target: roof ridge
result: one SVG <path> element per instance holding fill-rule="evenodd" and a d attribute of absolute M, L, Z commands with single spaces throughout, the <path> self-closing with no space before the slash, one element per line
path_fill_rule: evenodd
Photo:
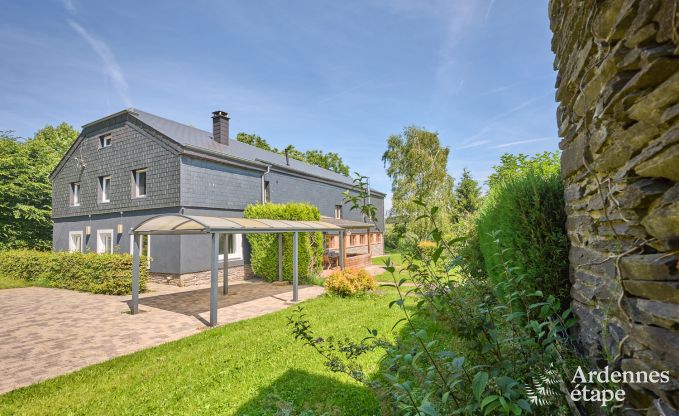
<path fill-rule="evenodd" d="M 228 156 L 288 169 L 292 172 L 296 171 L 302 174 L 336 182 L 351 186 L 355 185 L 351 177 L 317 165 L 291 158 L 288 164 L 283 154 L 264 149 L 233 139 L 236 144 L 225 145 L 214 140 L 211 132 L 139 109 L 135 107 L 129 107 L 123 110 L 87 124 L 83 127 L 94 124 L 118 115 L 126 113 L 159 132 L 182 146 L 198 148 Z M 386 195 L 380 191 L 370 188 L 376 193 Z"/>
<path fill-rule="evenodd" d="M 164 117 L 136 108 L 131 107 L 125 110 L 129 111 L 133 116 L 135 112 L 140 112 L 153 117 L 161 119 L 165 121 L 180 125 L 188 128 L 197 130 L 208 135 L 211 139 L 214 136 L 208 131 Z M 271 151 L 272 150 L 263 149 L 253 145 L 239 141 L 235 138 L 231 139 L 235 141 L 240 145 L 263 152 L 280 157 L 284 157 L 283 154 Z M 345 178 L 351 179 L 351 177 L 335 171 L 297 159 L 290 158 L 300 163 L 326 171 L 332 174 L 340 175 Z M 266 163 L 274 163 L 272 162 L 263 161 Z"/>

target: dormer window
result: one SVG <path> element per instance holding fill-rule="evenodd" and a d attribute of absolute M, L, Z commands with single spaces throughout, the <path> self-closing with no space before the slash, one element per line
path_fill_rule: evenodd
<path fill-rule="evenodd" d="M 112 139 L 111 134 L 105 134 L 107 135 L 103 135 L 99 136 L 99 147 L 102 148 L 110 147 L 112 142 Z"/>
<path fill-rule="evenodd" d="M 75 182 L 70 184 L 70 200 L 71 206 L 75 207 L 80 206 L 80 184 L 79 182 Z"/>
<path fill-rule="evenodd" d="M 134 188 L 134 197 L 145 197 L 147 194 L 147 169 L 139 169 L 134 171 L 133 170 Z"/>

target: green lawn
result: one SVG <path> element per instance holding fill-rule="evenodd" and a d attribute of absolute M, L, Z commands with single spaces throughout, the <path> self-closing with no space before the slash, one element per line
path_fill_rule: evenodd
<path fill-rule="evenodd" d="M 385 255 L 377 257 L 372 257 L 372 265 L 384 265 L 387 258 L 390 258 L 392 263 L 395 265 L 402 265 L 402 256 L 400 252 L 396 251 L 385 250 Z"/>
<path fill-rule="evenodd" d="M 372 257 L 372 264 L 384 266 L 388 257 L 390 259 L 391 263 L 396 269 L 396 280 L 398 281 L 402 278 L 406 278 L 410 283 L 412 280 L 408 272 L 402 269 L 403 260 L 400 252 L 394 251 L 393 252 L 387 251 L 384 256 L 376 257 Z M 393 278 L 391 274 L 387 272 L 377 275 L 376 274 L 375 279 L 379 282 L 393 282 Z"/>
<path fill-rule="evenodd" d="M 32 286 L 48 286 L 44 283 L 38 282 L 31 282 L 24 280 L 20 279 L 16 279 L 10 278 L 0 275 L 0 289 L 4 289 L 17 288 Z"/>
<path fill-rule="evenodd" d="M 379 414 L 379 403 L 372 391 L 342 375 L 332 373 L 324 367 L 321 357 L 290 336 L 287 319 L 292 309 L 210 330 L 187 338 L 89 367 L 77 372 L 8 393 L 0 396 L 0 415 L 106 415 L 110 414 L 139 415 L 159 414 L 168 415 L 229 415 L 233 414 L 248 415 L 298 414 L 305 410 L 332 415 Z M 348 336 L 358 340 L 366 335 L 366 326 L 387 333 L 400 316 L 399 311 L 388 307 L 389 301 L 395 299 L 395 291 L 389 290 L 386 294 L 354 299 L 323 297 L 302 303 L 318 336 Z M 362 358 L 366 368 L 372 372 L 378 369 L 380 352 Z M 292 406 L 295 412 L 287 413 Z"/>

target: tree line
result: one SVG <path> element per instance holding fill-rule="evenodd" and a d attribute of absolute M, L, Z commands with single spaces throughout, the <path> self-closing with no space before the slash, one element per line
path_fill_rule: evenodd
<path fill-rule="evenodd" d="M 49 175 L 78 136 L 79 132 L 67 123 L 62 123 L 57 126 L 47 126 L 40 130 L 31 138 L 25 140 L 14 135 L 12 131 L 0 131 L 0 250 L 18 248 L 50 249 L 52 238 L 52 222 L 51 217 L 52 191 Z"/>
<path fill-rule="evenodd" d="M 344 163 L 340 155 L 334 152 L 330 152 L 326 153 L 320 150 L 314 150 L 300 151 L 291 144 L 280 150 L 272 146 L 264 139 L 258 135 L 239 132 L 236 137 L 236 140 L 265 150 L 280 154 L 287 154 L 291 158 L 314 165 L 348 176 L 350 172 L 349 166 Z"/>
<path fill-rule="evenodd" d="M 465 167 L 458 182 L 448 173 L 448 158 L 451 150 L 441 144 L 438 134 L 415 126 L 408 126 L 399 134 L 390 136 L 387 140 L 387 148 L 382 157 L 387 174 L 392 183 L 392 206 L 388 222 L 394 225 L 392 237 L 400 236 L 409 233 L 419 240 L 427 239 L 429 231 L 434 227 L 433 222 L 446 235 L 450 235 L 454 227 L 478 211 L 482 204 L 484 196 L 480 185 L 472 176 L 470 171 Z M 494 171 L 489 177 L 486 184 L 489 191 L 511 178 L 520 176 L 528 172 L 540 172 L 546 175 L 558 172 L 559 166 L 559 152 L 545 152 L 532 156 L 521 154 L 503 154 L 498 165 L 493 166 Z M 432 206 L 439 208 L 432 217 L 429 210 Z"/>

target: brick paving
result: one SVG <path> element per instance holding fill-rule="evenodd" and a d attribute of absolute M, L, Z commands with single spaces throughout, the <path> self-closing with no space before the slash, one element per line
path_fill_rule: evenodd
<path fill-rule="evenodd" d="M 90 294 L 60 289 L 32 287 L 0 290 L 0 394 L 8 391 L 77 370 L 83 367 L 191 335 L 206 329 L 205 323 L 209 322 L 209 288 L 202 285 L 183 288 L 150 283 L 150 292 L 141 295 L 140 314 L 130 316 L 128 305 L 129 297 Z M 258 281 L 246 281 L 230 284 L 230 295 L 219 296 L 219 325 L 263 315 L 292 305 L 292 286 L 277 286 Z M 315 297 L 324 292 L 322 288 L 314 286 L 300 286 L 300 301 Z"/>

